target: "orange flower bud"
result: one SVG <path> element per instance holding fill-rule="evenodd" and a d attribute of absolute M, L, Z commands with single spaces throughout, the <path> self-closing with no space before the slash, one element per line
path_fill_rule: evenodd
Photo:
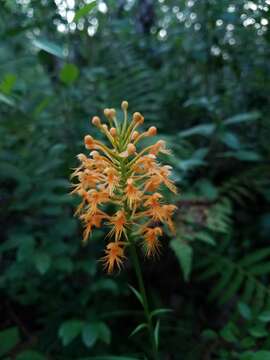
<path fill-rule="evenodd" d="M 116 116 L 116 110 L 113 108 L 111 108 L 110 111 L 110 117 L 112 117 L 112 118 Z"/>
<path fill-rule="evenodd" d="M 80 159 L 78 160 L 82 162 L 83 161 L 87 160 L 87 157 L 83 154 L 81 153 L 77 155 L 77 158 Z"/>
<path fill-rule="evenodd" d="M 155 136 L 157 133 L 157 128 L 153 126 L 149 128 L 147 132 L 148 136 Z"/>
<path fill-rule="evenodd" d="M 105 108 L 104 110 L 104 114 L 106 117 L 110 117 L 110 109 L 109 108 Z"/>
<path fill-rule="evenodd" d="M 122 110 L 125 111 L 128 109 L 128 102 L 126 101 L 122 101 L 121 106 Z"/>
<path fill-rule="evenodd" d="M 135 153 L 136 152 L 136 148 L 134 144 L 130 143 L 127 145 L 127 151 L 129 155 L 131 155 Z"/>
<path fill-rule="evenodd" d="M 98 127 L 99 126 L 101 125 L 101 121 L 99 117 L 98 116 L 94 116 L 92 119 L 92 124 Z"/>
<path fill-rule="evenodd" d="M 88 149 L 94 148 L 93 147 L 95 144 L 95 142 L 92 136 L 88 135 L 87 134 L 84 138 L 85 147 Z"/>
<path fill-rule="evenodd" d="M 139 135 L 139 132 L 138 131 L 134 131 L 132 134 L 131 139 L 133 141 L 137 139 Z"/>
<path fill-rule="evenodd" d="M 110 129 L 110 134 L 113 136 L 111 137 L 116 137 L 117 135 L 116 127 L 115 129 L 114 127 Z"/>
<path fill-rule="evenodd" d="M 135 122 L 136 123 L 143 124 L 144 120 L 144 118 L 141 113 L 137 112 L 136 111 L 133 115 L 133 119 Z"/>

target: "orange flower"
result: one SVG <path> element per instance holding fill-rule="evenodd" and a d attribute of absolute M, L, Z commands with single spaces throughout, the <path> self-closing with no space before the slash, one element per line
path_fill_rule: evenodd
<path fill-rule="evenodd" d="M 72 193 L 80 196 L 82 200 L 75 213 L 84 224 L 83 241 L 87 241 L 94 228 L 100 228 L 105 220 L 104 225 L 112 227 L 107 235 L 114 238 L 114 242 L 110 241 L 105 250 L 106 254 L 102 259 L 108 272 L 112 272 L 115 266 L 120 268 L 125 257 L 124 250 L 128 243 L 135 240 L 129 239 L 128 231 L 143 235 L 147 256 L 158 254 L 161 245 L 159 238 L 162 234 L 162 227 L 156 226 L 156 222 L 166 224 L 171 232 L 175 231 L 172 219 L 176 207 L 170 204 L 166 204 L 160 189 L 164 185 L 175 194 L 177 189 L 170 178 L 172 168 L 168 165 L 161 165 L 157 158 L 160 153 L 169 154 L 165 141 L 161 140 L 152 145 L 140 148 L 140 141 L 148 137 L 155 136 L 157 132 L 156 127 L 151 127 L 147 130 L 140 133 L 137 128 L 145 121 L 143 115 L 138 112 L 134 113 L 130 122 L 127 114 L 128 104 L 125 100 L 121 106 L 124 113 L 124 121 L 119 122 L 115 109 L 105 108 L 104 113 L 108 120 L 108 124 L 103 124 L 101 119 L 95 115 L 92 119 L 92 123 L 106 137 L 106 143 L 95 139 L 90 135 L 86 135 L 84 139 L 86 149 L 91 150 L 90 157 L 80 153 L 77 157 L 81 164 L 73 171 L 72 178 L 77 178 L 77 183 L 73 185 Z M 112 205 L 114 209 L 111 214 Z M 125 243 L 121 240 L 125 238 Z"/>
<path fill-rule="evenodd" d="M 88 210 L 90 214 L 93 214 L 97 212 L 97 208 L 99 204 L 100 205 L 109 201 L 109 193 L 105 190 L 98 191 L 93 189 L 92 188 L 89 192 L 89 196 L 88 200 L 87 200 L 89 204 L 88 206 Z"/>
<path fill-rule="evenodd" d="M 125 193 L 129 207 L 131 210 L 134 206 L 136 209 L 136 204 L 138 204 L 141 200 L 141 198 L 143 194 L 136 186 L 135 188 L 134 182 L 132 178 L 129 178 L 126 183 Z"/>
<path fill-rule="evenodd" d="M 80 218 L 85 224 L 85 227 L 83 235 L 83 242 L 86 242 L 92 232 L 93 227 L 100 228 L 102 223 L 103 219 L 107 218 L 107 215 L 104 213 L 99 211 L 99 212 L 96 213 L 92 215 L 92 214 L 88 212 L 81 215 Z"/>
<path fill-rule="evenodd" d="M 159 240 L 158 241 L 158 237 L 162 235 L 162 229 L 159 227 L 151 228 L 145 227 L 147 228 L 143 229 L 142 233 L 144 236 L 144 243 L 146 250 L 146 254 L 148 257 L 158 255 L 160 251 L 161 244 Z"/>
<path fill-rule="evenodd" d="M 125 226 L 127 225 L 127 221 L 125 211 L 123 210 L 118 210 L 115 215 L 110 217 L 109 220 L 109 224 L 113 225 L 113 227 L 109 233 L 109 235 L 115 235 L 115 241 L 119 241 L 123 233 L 124 233 L 127 238 Z"/>
<path fill-rule="evenodd" d="M 104 264 L 104 268 L 109 272 L 107 273 L 112 273 L 114 269 L 115 266 L 117 266 L 119 270 L 123 264 L 123 260 L 125 259 L 124 252 L 123 248 L 120 246 L 124 243 L 120 242 L 112 242 L 108 244 L 107 244 L 105 252 L 107 254 L 100 260 L 102 260 Z"/>

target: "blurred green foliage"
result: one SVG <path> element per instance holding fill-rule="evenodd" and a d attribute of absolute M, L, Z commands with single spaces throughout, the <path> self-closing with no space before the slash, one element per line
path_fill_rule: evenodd
<path fill-rule="evenodd" d="M 135 280 L 130 263 L 122 273 L 108 278 L 97 261 L 105 245 L 103 230 L 95 232 L 86 247 L 81 246 L 82 229 L 73 216 L 77 200 L 69 196 L 71 168 L 76 166 L 76 154 L 83 151 L 82 137 L 89 132 L 97 135 L 87 119 L 108 106 L 119 108 L 122 99 L 128 100 L 132 111 L 140 111 L 145 115 L 147 126 L 156 125 L 174 155 L 169 159 L 175 170 L 174 176 L 181 190 L 181 195 L 173 199 L 180 208 L 176 216 L 177 237 L 165 240 L 162 257 L 154 262 L 143 261 L 147 288 L 155 307 L 173 308 L 173 313 L 164 313 L 161 318 L 161 358 L 178 360 L 215 359 L 266 360 L 270 357 L 269 315 L 270 307 L 269 273 L 270 269 L 270 190 L 270 144 L 269 100 L 270 80 L 269 49 L 270 40 L 268 27 L 270 8 L 269 0 L 239 1 L 220 0 L 100 1 L 91 2 L 64 0 L 3 0 L 1 4 L 0 83 L 0 184 L 1 235 L 0 250 L 0 293 L 1 297 L 0 358 L 22 360 L 62 359 L 131 360 L 142 359 L 147 350 L 144 335 L 128 336 L 142 315 L 126 284 Z"/>

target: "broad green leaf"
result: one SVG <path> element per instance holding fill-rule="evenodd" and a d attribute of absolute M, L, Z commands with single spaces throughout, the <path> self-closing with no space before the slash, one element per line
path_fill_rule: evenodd
<path fill-rule="evenodd" d="M 266 323 L 269 322 L 270 322 L 270 311 L 263 311 L 260 315 L 259 313 L 258 320 L 259 320 Z"/>
<path fill-rule="evenodd" d="M 206 341 L 210 341 L 214 340 L 218 338 L 218 334 L 215 331 L 211 329 L 207 329 L 205 330 L 201 333 L 201 335 L 202 339 Z"/>
<path fill-rule="evenodd" d="M 143 324 L 140 324 L 133 330 L 129 336 L 131 337 L 138 333 L 139 332 L 143 329 L 148 327 L 149 326 L 145 323 L 141 323 Z"/>
<path fill-rule="evenodd" d="M 184 138 L 195 135 L 210 136 L 215 130 L 216 126 L 213 124 L 205 124 L 201 125 L 195 126 L 186 130 L 181 131 L 178 135 L 182 138 Z"/>
<path fill-rule="evenodd" d="M 254 353 L 254 354 L 251 359 L 252 360 L 266 360 L 270 359 L 270 351 L 265 350 L 261 350 L 259 351 Z"/>
<path fill-rule="evenodd" d="M 210 180 L 206 179 L 203 178 L 196 183 L 196 189 L 197 187 L 202 195 L 210 200 L 215 200 L 218 196 L 218 190 L 217 188 Z"/>
<path fill-rule="evenodd" d="M 46 273 L 50 267 L 51 263 L 51 257 L 46 253 L 42 251 L 36 251 L 34 254 L 34 262 L 36 267 L 40 274 L 42 274 L 42 275 Z"/>
<path fill-rule="evenodd" d="M 82 339 L 84 343 L 87 347 L 91 347 L 94 345 L 97 340 L 99 333 L 99 324 L 97 323 L 89 323 L 85 324 L 82 330 Z"/>
<path fill-rule="evenodd" d="M 16 356 L 16 360 L 46 360 L 46 357 L 40 353 L 35 351 L 29 350 L 21 352 L 19 355 Z"/>
<path fill-rule="evenodd" d="M 38 48 L 44 51 L 60 58 L 64 58 L 65 57 L 63 49 L 58 45 L 53 42 L 49 41 L 45 39 L 38 38 L 33 40 L 33 45 Z"/>
<path fill-rule="evenodd" d="M 238 341 L 239 330 L 238 329 L 234 323 L 230 322 L 220 331 L 220 335 L 225 341 L 233 343 L 237 343 Z"/>
<path fill-rule="evenodd" d="M 0 93 L 0 102 L 2 102 L 6 104 L 7 105 L 12 106 L 10 107 L 15 107 L 16 103 L 15 102 L 11 97 L 4 94 Z"/>
<path fill-rule="evenodd" d="M 223 122 L 226 125 L 232 125 L 241 123 L 246 122 L 248 122 L 256 120 L 260 117 L 260 113 L 255 111 L 253 112 L 238 114 L 227 119 Z"/>
<path fill-rule="evenodd" d="M 15 84 L 17 79 L 16 75 L 12 73 L 9 73 L 5 75 L 1 83 L 0 84 L 0 91 L 7 95 L 10 95 Z"/>
<path fill-rule="evenodd" d="M 73 20 L 75 22 L 76 22 L 81 18 L 85 16 L 95 8 L 97 2 L 96 1 L 92 1 L 91 3 L 85 5 L 77 11 Z"/>
<path fill-rule="evenodd" d="M 189 279 L 190 274 L 192 266 L 192 259 L 193 251 L 191 247 L 186 243 L 179 239 L 175 239 L 170 242 L 170 246 L 173 250 L 175 254 L 178 259 L 182 269 L 185 281 L 188 281 Z"/>
<path fill-rule="evenodd" d="M 249 320 L 252 318 L 252 315 L 250 307 L 246 304 L 242 302 L 239 302 L 238 305 L 238 310 L 241 315 L 244 319 Z"/>
<path fill-rule="evenodd" d="M 222 142 L 230 148 L 236 150 L 240 149 L 241 145 L 239 140 L 236 134 L 235 134 L 231 132 L 225 132 L 222 136 L 221 138 Z"/>
<path fill-rule="evenodd" d="M 64 346 L 65 346 L 71 343 L 81 332 L 83 328 L 84 323 L 80 320 L 69 320 L 61 324 L 59 329 L 58 334 L 61 339 Z"/>
<path fill-rule="evenodd" d="M 28 234 L 22 234 L 17 236 L 19 240 L 18 245 L 17 256 L 17 261 L 21 262 L 24 261 L 31 261 L 31 260 L 33 257 L 34 250 L 35 244 L 35 239 L 32 235 Z"/>
<path fill-rule="evenodd" d="M 269 333 L 268 332 L 263 324 L 258 324 L 248 329 L 249 334 L 256 338 L 262 338 L 267 337 Z"/>
<path fill-rule="evenodd" d="M 256 347 L 256 341 L 253 337 L 249 336 L 248 336 L 244 338 L 240 341 L 241 348 L 242 346 L 245 349 L 249 349 L 254 347 L 255 345 Z"/>
<path fill-rule="evenodd" d="M 20 340 L 19 336 L 19 332 L 17 327 L 13 327 L 9 328 L 0 332 L 0 356 L 2 356 L 6 354 L 10 351 L 18 344 Z"/>
<path fill-rule="evenodd" d="M 68 63 L 64 65 L 60 72 L 60 77 L 61 81 L 67 85 L 70 85 L 78 78 L 79 74 L 79 70 L 77 66 L 73 64 L 70 63 L 69 65 Z"/>
<path fill-rule="evenodd" d="M 143 299 L 141 295 L 133 286 L 129 285 L 128 285 L 131 290 L 135 295 L 141 304 L 144 306 L 144 304 Z"/>
<path fill-rule="evenodd" d="M 242 161 L 257 161 L 261 160 L 261 157 L 257 152 L 249 150 L 240 150 L 238 151 L 229 151 L 224 153 L 219 156 L 223 157 L 228 158 L 232 157 Z"/>
<path fill-rule="evenodd" d="M 109 344 L 110 344 L 111 340 L 111 332 L 109 328 L 105 323 L 101 322 L 98 325 L 98 335 L 99 339 L 103 341 L 104 343 Z"/>

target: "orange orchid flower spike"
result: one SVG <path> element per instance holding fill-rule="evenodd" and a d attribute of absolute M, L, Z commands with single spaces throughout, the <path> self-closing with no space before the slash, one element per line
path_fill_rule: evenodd
<path fill-rule="evenodd" d="M 166 188 L 176 194 L 177 190 L 170 177 L 172 169 L 169 165 L 161 165 L 157 158 L 160 153 L 170 154 L 164 141 L 160 140 L 149 146 L 139 148 L 139 144 L 144 138 L 155 136 L 157 132 L 156 127 L 152 126 L 147 130 L 140 133 L 138 129 L 144 122 L 144 118 L 141 113 L 135 112 L 130 121 L 127 117 L 128 101 L 123 101 L 121 106 L 124 114 L 123 121 L 119 121 L 115 109 L 105 109 L 104 113 L 109 123 L 104 125 L 98 116 L 92 117 L 92 122 L 107 139 L 103 142 L 96 140 L 90 135 L 85 136 L 84 141 L 86 149 L 91 151 L 88 156 L 81 154 L 77 155 L 80 165 L 74 171 L 72 175 L 77 181 L 72 192 L 80 196 L 82 200 L 76 211 L 84 226 L 83 241 L 87 241 L 94 229 L 109 225 L 110 229 L 107 236 L 110 240 L 105 249 L 105 256 L 101 259 L 109 274 L 116 268 L 120 269 L 125 259 L 125 251 L 132 241 L 136 244 L 142 244 L 136 237 L 143 238 L 143 248 L 146 256 L 150 257 L 159 254 L 161 246 L 160 238 L 163 234 L 162 224 L 167 225 L 169 231 L 174 233 L 175 229 L 172 218 L 176 209 L 175 205 L 165 203 L 162 189 Z"/>

